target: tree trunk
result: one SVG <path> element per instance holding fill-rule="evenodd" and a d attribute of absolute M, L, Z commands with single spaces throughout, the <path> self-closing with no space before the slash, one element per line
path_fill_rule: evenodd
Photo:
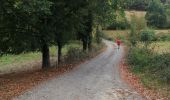
<path fill-rule="evenodd" d="M 61 42 L 58 42 L 58 65 L 62 64 L 61 63 L 62 50 L 62 46 Z"/>
<path fill-rule="evenodd" d="M 88 51 L 91 51 L 92 50 L 92 46 L 91 43 L 92 45 L 91 40 L 88 44 Z"/>
<path fill-rule="evenodd" d="M 87 23 L 88 27 L 88 32 L 87 30 L 88 34 L 88 50 L 91 51 L 92 47 L 92 38 L 93 24 L 93 14 L 91 10 L 89 10 L 88 19 L 88 25 Z"/>
<path fill-rule="evenodd" d="M 87 43 L 84 39 L 82 42 L 83 42 L 83 51 L 86 51 L 87 49 Z"/>
<path fill-rule="evenodd" d="M 50 67 L 50 59 L 49 50 L 49 46 L 45 43 L 44 42 L 42 49 L 42 68 L 44 69 Z"/>

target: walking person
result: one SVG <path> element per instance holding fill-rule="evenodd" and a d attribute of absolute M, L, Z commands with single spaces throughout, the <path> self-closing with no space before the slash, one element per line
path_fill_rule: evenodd
<path fill-rule="evenodd" d="M 116 40 L 116 43 L 118 47 L 118 49 L 120 49 L 121 41 L 118 37 Z"/>

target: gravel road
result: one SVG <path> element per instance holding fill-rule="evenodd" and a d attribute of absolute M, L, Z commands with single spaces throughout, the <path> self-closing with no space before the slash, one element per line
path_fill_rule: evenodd
<path fill-rule="evenodd" d="M 145 100 L 139 94 L 132 89 L 125 83 L 121 80 L 119 70 L 119 63 L 124 53 L 123 47 L 122 47 L 118 50 L 115 44 L 111 42 L 107 41 L 103 41 L 107 44 L 107 48 L 104 52 L 93 59 L 84 63 L 80 65 L 72 71 L 63 75 L 60 76 L 47 81 L 38 86 L 33 89 L 28 91 L 24 94 L 20 96 L 13 99 L 14 100 Z"/>

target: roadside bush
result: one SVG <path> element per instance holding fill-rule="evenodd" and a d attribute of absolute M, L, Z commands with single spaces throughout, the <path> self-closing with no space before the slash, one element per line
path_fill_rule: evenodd
<path fill-rule="evenodd" d="M 83 51 L 82 49 L 73 47 L 70 47 L 67 53 L 67 54 L 64 59 L 65 61 L 65 63 L 72 64 L 76 63 L 80 61 L 82 61 L 86 59 L 90 58 L 94 56 L 98 53 L 100 52 L 104 45 L 103 43 L 99 44 L 93 43 L 92 46 L 93 47 L 91 51 L 87 52 L 89 51 Z"/>
<path fill-rule="evenodd" d="M 150 61 L 150 54 L 148 52 L 150 51 L 146 49 L 134 48 L 132 48 L 129 53 L 128 57 L 128 61 L 130 65 L 132 65 L 133 68 L 132 68 L 136 73 L 136 71 L 139 72 L 145 69 L 143 68 L 146 66 L 148 66 L 148 64 Z"/>
<path fill-rule="evenodd" d="M 152 30 L 145 30 L 140 32 L 140 37 L 142 42 L 148 42 L 153 40 L 155 36 L 155 32 Z"/>
<path fill-rule="evenodd" d="M 128 57 L 128 62 L 131 66 L 132 71 L 138 74 L 140 74 L 148 76 L 152 79 L 156 80 L 156 81 L 161 83 L 162 84 L 170 84 L 170 53 L 162 54 L 158 54 L 154 53 L 151 51 L 147 49 L 139 48 L 134 48 L 130 50 Z M 145 78 L 143 79 L 147 79 L 149 78 Z"/>
<path fill-rule="evenodd" d="M 146 49 L 148 45 L 154 40 L 156 36 L 155 37 L 155 32 L 152 30 L 144 30 L 140 32 L 140 40 L 145 43 L 145 44 Z"/>
<path fill-rule="evenodd" d="M 76 61 L 80 61 L 88 57 L 88 53 L 87 52 L 83 52 L 83 50 L 79 48 L 69 48 L 68 52 L 65 59 L 67 62 L 68 63 L 74 63 Z"/>
<path fill-rule="evenodd" d="M 148 69 L 149 73 L 154 77 L 158 79 L 162 82 L 168 83 L 169 85 L 170 81 L 170 53 L 166 54 L 161 54 L 153 56 L 149 65 L 150 65 Z"/>

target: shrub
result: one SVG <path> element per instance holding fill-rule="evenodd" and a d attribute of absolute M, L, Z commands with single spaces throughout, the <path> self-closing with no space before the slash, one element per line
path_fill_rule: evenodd
<path fill-rule="evenodd" d="M 146 43 L 147 41 L 147 43 L 153 41 L 155 37 L 155 32 L 152 30 L 143 30 L 145 31 L 141 31 L 140 34 L 140 39 L 141 41 Z"/>
<path fill-rule="evenodd" d="M 150 61 L 150 54 L 147 53 L 150 52 L 146 49 L 134 48 L 132 48 L 129 53 L 128 57 L 128 61 L 130 65 L 134 66 L 135 67 L 131 69 L 135 70 L 139 72 L 143 70 L 145 66 L 147 66 Z"/>
<path fill-rule="evenodd" d="M 65 61 L 66 59 L 67 63 L 74 63 L 76 61 L 80 61 L 88 57 L 88 53 L 87 52 L 83 52 L 82 49 L 78 48 L 69 48 L 69 49 L 66 56 Z"/>
<path fill-rule="evenodd" d="M 128 62 L 131 66 L 132 70 L 136 73 L 141 73 L 142 75 L 146 75 L 155 80 L 162 83 L 166 84 L 170 84 L 170 53 L 162 54 L 158 54 L 154 53 L 151 51 L 147 49 L 137 48 L 132 48 L 129 53 L 128 58 Z"/>
<path fill-rule="evenodd" d="M 66 62 L 64 63 L 73 64 L 86 59 L 92 57 L 98 53 L 99 52 L 100 52 L 104 45 L 102 43 L 100 44 L 93 43 L 92 46 L 93 47 L 91 51 L 87 52 L 88 51 L 83 51 L 82 49 L 74 47 L 70 47 L 67 53 L 67 54 L 64 59 Z"/>
<path fill-rule="evenodd" d="M 153 56 L 150 63 L 149 69 L 148 69 L 150 74 L 154 77 L 155 77 L 161 81 L 163 82 L 167 82 L 170 83 L 170 53 L 166 54 L 162 54 Z"/>
<path fill-rule="evenodd" d="M 155 36 L 156 38 L 155 33 L 153 30 L 147 30 L 149 29 L 142 31 L 140 33 L 140 39 L 143 43 L 144 42 L 146 50 L 148 46 L 154 39 L 155 41 Z"/>

